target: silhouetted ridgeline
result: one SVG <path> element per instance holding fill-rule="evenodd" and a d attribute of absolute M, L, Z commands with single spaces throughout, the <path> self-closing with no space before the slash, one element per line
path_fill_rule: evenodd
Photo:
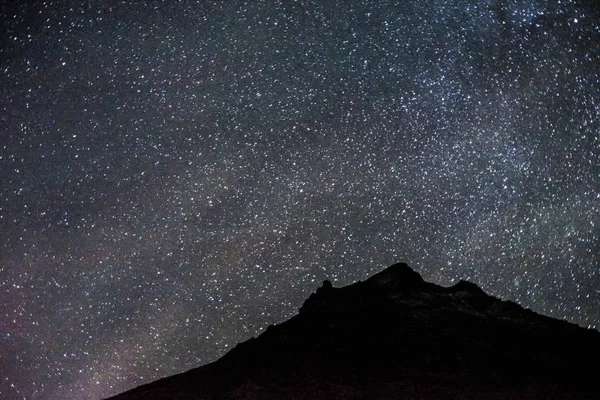
<path fill-rule="evenodd" d="M 406 264 L 396 264 L 366 280 L 341 288 L 334 288 L 328 281 L 305 301 L 298 315 L 281 324 L 269 327 L 263 334 L 238 345 L 219 360 L 199 368 L 145 385 L 111 398 L 112 400 L 287 399 L 600 399 L 600 333 L 562 321 L 539 315 L 516 304 L 486 295 L 477 285 L 463 281 L 448 288 L 426 282 Z"/>

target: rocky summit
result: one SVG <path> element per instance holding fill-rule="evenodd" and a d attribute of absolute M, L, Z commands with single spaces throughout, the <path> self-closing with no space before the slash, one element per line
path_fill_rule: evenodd
<path fill-rule="evenodd" d="M 396 264 L 364 281 L 337 289 L 328 281 L 307 299 L 296 316 L 237 346 L 220 359 L 210 364 L 142 386 L 111 398 L 117 400 L 281 399 L 566 399 L 600 399 L 600 333 L 538 314 L 509 301 L 504 301 L 488 295 L 475 284 L 463 281 L 446 288 L 427 282 L 406 264 Z"/>

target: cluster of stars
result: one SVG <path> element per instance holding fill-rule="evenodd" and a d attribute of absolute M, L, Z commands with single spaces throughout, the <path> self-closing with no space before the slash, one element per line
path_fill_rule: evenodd
<path fill-rule="evenodd" d="M 232 346 L 293 315 L 307 296 L 327 278 L 339 286 L 352 283 L 400 260 L 408 263 L 430 281 L 446 285 L 469 278 L 491 294 L 516 301 L 535 311 L 597 329 L 600 323 L 600 52 L 600 7 L 581 1 L 512 0 L 402 3 L 362 0 L 339 2 L 281 1 L 151 1 L 25 2 L 0 8 L 0 128 L 0 398 L 9 400 L 100 399 L 135 386 L 215 360 Z"/>

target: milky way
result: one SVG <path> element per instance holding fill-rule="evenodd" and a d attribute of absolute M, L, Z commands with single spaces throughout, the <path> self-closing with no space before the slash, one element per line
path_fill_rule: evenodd
<path fill-rule="evenodd" d="M 213 361 L 236 344 L 293 315 L 304 300 L 327 277 L 338 287 L 361 279 L 397 261 L 406 261 L 430 281 L 448 285 L 461 278 L 473 281 L 492 294 L 586 327 L 600 327 L 600 7 L 593 1 L 299 1 L 112 1 L 19 2 L 0 6 L 0 398 L 5 399 L 99 399 L 149 381 Z"/>

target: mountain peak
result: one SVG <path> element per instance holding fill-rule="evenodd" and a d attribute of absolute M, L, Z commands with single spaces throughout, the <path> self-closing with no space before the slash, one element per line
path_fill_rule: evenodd
<path fill-rule="evenodd" d="M 396 263 L 371 277 L 366 282 L 384 287 L 391 291 L 400 290 L 412 290 L 421 289 L 426 283 L 422 278 L 420 274 L 404 263 Z"/>
<path fill-rule="evenodd" d="M 309 398 L 314 399 L 370 399 L 415 398 L 430 400 L 444 398 L 485 399 L 585 399 L 600 398 L 597 378 L 600 374 L 600 333 L 537 314 L 514 303 L 489 296 L 475 284 L 463 281 L 446 288 L 427 282 L 406 264 L 398 263 L 364 281 L 336 289 L 328 280 L 307 299 L 297 315 L 285 322 L 270 327 L 262 334 L 237 346 L 214 363 L 143 386 L 112 398 L 112 400 L 251 399 Z"/>

